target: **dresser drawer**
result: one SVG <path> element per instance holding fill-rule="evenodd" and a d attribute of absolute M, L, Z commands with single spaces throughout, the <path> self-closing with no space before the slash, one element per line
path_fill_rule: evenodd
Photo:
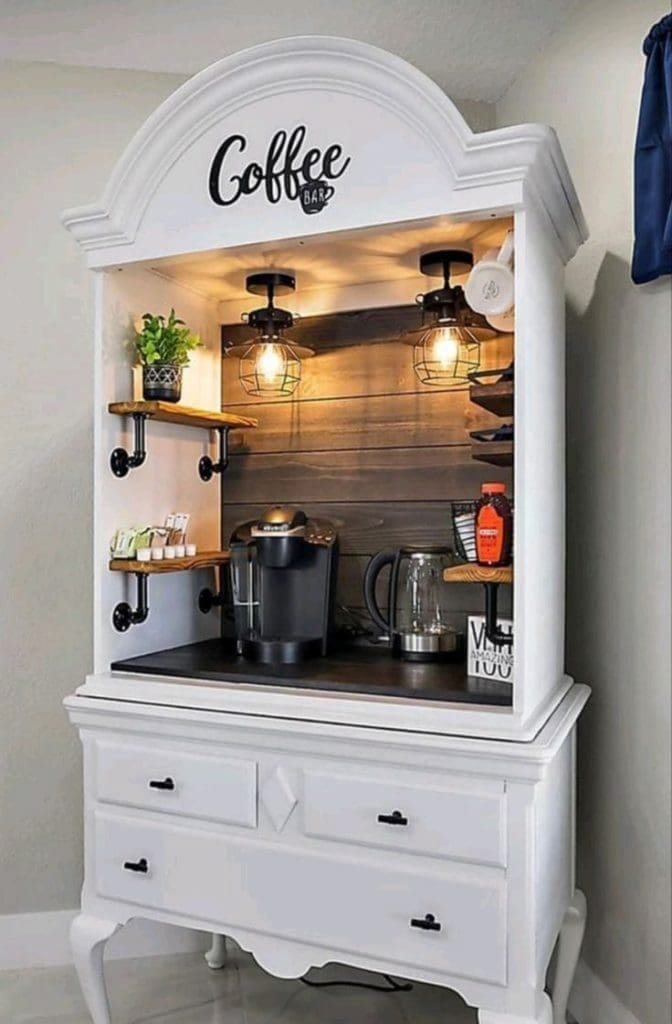
<path fill-rule="evenodd" d="M 96 744 L 96 796 L 99 802 L 118 804 L 254 828 L 257 824 L 257 766 L 254 761 L 199 754 L 168 747 L 126 744 L 101 741 Z"/>
<path fill-rule="evenodd" d="M 418 871 L 385 867 L 344 856 L 340 858 L 279 847 L 264 842 L 152 822 L 138 822 L 100 811 L 96 813 L 95 889 L 103 897 L 182 915 L 211 924 L 214 930 L 238 927 L 308 943 L 333 951 L 333 960 L 351 951 L 403 966 L 414 965 L 500 984 L 506 983 L 506 892 L 504 874 L 481 872 L 482 877 L 469 877 L 464 868 Z"/>
<path fill-rule="evenodd" d="M 486 779 L 456 778 L 445 785 L 437 785 L 435 776 L 425 776 L 410 784 L 318 771 L 305 771 L 303 778 L 303 829 L 307 835 L 330 839 L 503 867 L 506 863 L 506 812 L 504 782 Z"/>

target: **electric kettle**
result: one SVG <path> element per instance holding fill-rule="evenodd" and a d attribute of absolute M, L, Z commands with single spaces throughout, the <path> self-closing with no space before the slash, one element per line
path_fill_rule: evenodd
<path fill-rule="evenodd" d="M 388 637 L 393 654 L 407 661 L 434 661 L 459 656 L 462 650 L 462 634 L 448 624 L 446 604 L 448 588 L 443 581 L 443 570 L 455 563 L 451 549 L 440 547 L 404 547 L 394 551 L 382 551 L 373 556 L 366 570 L 364 581 L 364 593 L 367 609 L 376 626 Z M 389 564 L 391 568 L 388 589 L 388 619 L 381 613 L 376 596 L 376 588 L 380 572 Z"/>

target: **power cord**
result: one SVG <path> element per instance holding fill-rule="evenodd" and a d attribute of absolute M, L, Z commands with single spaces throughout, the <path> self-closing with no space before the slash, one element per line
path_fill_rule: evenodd
<path fill-rule="evenodd" d="M 337 987 L 352 987 L 387 993 L 405 992 L 413 990 L 413 984 L 408 982 L 400 983 L 387 974 L 381 975 L 386 979 L 389 987 L 364 982 L 344 980 L 320 981 L 312 981 L 305 977 L 299 979 L 306 985 L 314 988 Z"/>

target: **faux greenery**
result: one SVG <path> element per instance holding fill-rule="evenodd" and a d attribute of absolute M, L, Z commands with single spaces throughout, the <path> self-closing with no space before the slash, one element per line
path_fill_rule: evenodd
<path fill-rule="evenodd" d="M 171 309 L 168 319 L 148 313 L 143 315 L 143 329 L 136 333 L 134 340 L 139 360 L 144 365 L 150 366 L 157 363 L 163 363 L 181 366 L 188 365 L 191 352 L 202 344 L 199 336 L 191 333 L 182 320 L 176 318 L 175 310 Z"/>

